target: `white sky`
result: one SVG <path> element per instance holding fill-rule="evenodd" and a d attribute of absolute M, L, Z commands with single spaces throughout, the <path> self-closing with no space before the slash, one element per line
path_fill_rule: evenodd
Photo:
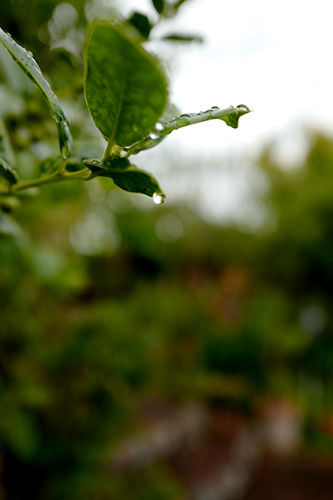
<path fill-rule="evenodd" d="M 215 105 L 224 108 L 230 105 L 246 104 L 256 112 L 241 118 L 237 131 L 220 122 L 213 121 L 189 127 L 174 133 L 165 141 L 173 151 L 202 155 L 208 153 L 215 156 L 238 153 L 251 154 L 259 150 L 268 139 L 284 136 L 284 156 L 295 157 L 302 155 L 304 144 L 300 139 L 299 129 L 302 125 L 324 128 L 333 131 L 333 70 L 332 59 L 333 37 L 333 3 L 329 0 L 250 0 L 189 0 L 181 8 L 177 17 L 158 27 L 158 33 L 176 31 L 202 35 L 206 41 L 202 44 L 170 45 L 163 49 L 160 44 L 156 45 L 155 51 L 161 53 L 169 67 L 171 100 L 184 112 L 197 112 Z M 154 17 L 151 0 L 126 0 L 121 2 L 125 13 L 135 9 Z"/>

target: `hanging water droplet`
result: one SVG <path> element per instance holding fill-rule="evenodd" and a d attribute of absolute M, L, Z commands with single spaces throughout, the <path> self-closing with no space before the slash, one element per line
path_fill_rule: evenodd
<path fill-rule="evenodd" d="M 151 131 L 149 134 L 149 136 L 152 140 L 156 140 L 160 138 L 160 136 L 158 132 L 154 130 L 155 131 Z"/>
<path fill-rule="evenodd" d="M 164 130 L 164 126 L 161 122 L 157 122 L 155 126 L 155 129 L 159 131 L 163 131 Z"/>
<path fill-rule="evenodd" d="M 26 50 L 25 53 L 26 56 L 30 59 L 34 58 L 33 57 L 33 53 L 30 51 Z"/>
<path fill-rule="evenodd" d="M 132 125 L 132 129 L 136 134 L 139 130 L 139 128 L 137 124 L 133 123 Z"/>
<path fill-rule="evenodd" d="M 214 106 L 210 109 L 213 110 L 218 110 L 221 109 L 217 106 Z"/>
<path fill-rule="evenodd" d="M 246 105 L 242 104 L 241 104 L 236 107 L 239 109 L 249 111 L 249 109 Z"/>
<path fill-rule="evenodd" d="M 165 195 L 163 193 L 159 192 L 155 192 L 153 195 L 153 200 L 155 204 L 159 205 L 163 203 L 165 199 Z"/>

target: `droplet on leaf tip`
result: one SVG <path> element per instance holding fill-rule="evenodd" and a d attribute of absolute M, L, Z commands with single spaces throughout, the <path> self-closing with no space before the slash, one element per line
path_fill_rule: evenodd
<path fill-rule="evenodd" d="M 155 204 L 159 205 L 163 203 L 165 199 L 165 195 L 163 193 L 159 192 L 155 192 L 153 195 L 153 200 Z"/>
<path fill-rule="evenodd" d="M 249 111 L 249 109 L 246 105 L 242 104 L 241 104 L 236 107 L 239 109 Z"/>

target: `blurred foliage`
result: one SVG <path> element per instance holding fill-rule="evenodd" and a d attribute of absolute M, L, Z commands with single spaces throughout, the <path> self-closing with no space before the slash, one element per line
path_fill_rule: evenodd
<path fill-rule="evenodd" d="M 45 186 L 37 196 L 28 192 L 23 207 L 7 205 L 0 214 L 0 441 L 1 482 L 0 496 L 9 500 L 42 499 L 174 499 L 183 497 L 184 487 L 161 462 L 126 476 L 111 474 L 108 466 L 111 452 L 120 440 L 139 429 L 138 406 L 145 397 L 154 396 L 177 402 L 197 400 L 213 406 L 223 406 L 252 414 L 266 395 L 291 398 L 299 407 L 305 420 L 308 443 L 327 452 L 332 450 L 333 378 L 333 316 L 332 312 L 333 244 L 333 139 L 313 132 L 309 138 L 310 149 L 304 164 L 290 170 L 280 169 L 268 147 L 258 162 L 258 168 L 267 178 L 269 187 L 263 199 L 270 215 L 261 230 L 247 235 L 236 227 L 217 227 L 206 224 L 185 205 L 136 209 L 136 198 L 116 190 L 108 179 Z M 101 144 L 92 135 L 92 125 L 82 98 L 82 62 L 75 48 L 81 43 L 85 2 L 73 1 L 57 6 L 58 0 L 28 2 L 13 0 L 2 5 L 2 25 L 34 52 L 51 80 L 57 85 L 70 113 L 73 136 L 99 151 Z M 53 163 L 44 161 L 51 153 L 58 154 L 54 126 L 41 96 L 5 62 L 7 54 L 0 54 L 0 113 L 16 156 L 16 167 L 24 178 L 36 171 L 55 168 Z M 55 27 L 58 9 L 65 9 L 75 17 L 74 30 Z M 56 46 L 49 56 L 49 44 Z"/>

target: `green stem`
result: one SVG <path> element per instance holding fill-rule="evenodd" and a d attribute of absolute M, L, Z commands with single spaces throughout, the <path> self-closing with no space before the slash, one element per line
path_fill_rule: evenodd
<path fill-rule="evenodd" d="M 14 194 L 18 191 L 30 188 L 39 186 L 45 184 L 64 181 L 69 180 L 74 180 L 79 179 L 86 180 L 90 179 L 92 174 L 88 168 L 85 168 L 75 172 L 66 172 L 65 167 L 68 160 L 64 160 L 60 165 L 56 171 L 49 175 L 45 175 L 39 178 L 26 181 L 19 182 L 11 186 L 11 193 Z"/>

